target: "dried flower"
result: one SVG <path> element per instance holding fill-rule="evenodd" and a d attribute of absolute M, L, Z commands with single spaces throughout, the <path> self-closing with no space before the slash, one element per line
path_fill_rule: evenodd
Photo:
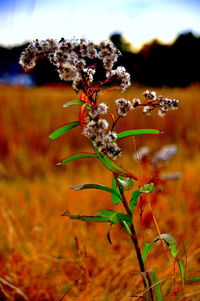
<path fill-rule="evenodd" d="M 116 67 L 118 68 L 114 70 L 111 70 L 111 72 L 108 72 L 107 75 L 108 78 L 116 77 L 117 79 L 121 81 L 122 92 L 123 91 L 125 91 L 131 84 L 131 80 L 130 75 L 123 66 L 118 66 L 120 67 Z"/>
<path fill-rule="evenodd" d="M 117 107 L 117 112 L 119 116 L 124 117 L 127 115 L 128 111 L 132 109 L 133 108 L 131 103 L 130 101 L 123 98 L 119 98 L 121 99 L 117 99 L 115 102 L 115 103 Z"/>
<path fill-rule="evenodd" d="M 120 53 L 113 43 L 108 41 L 102 41 L 99 45 L 85 39 L 72 39 L 68 40 L 63 38 L 58 42 L 52 39 L 38 41 L 37 39 L 22 52 L 20 59 L 20 63 L 25 69 L 29 69 L 35 66 L 37 59 L 43 57 L 47 57 L 56 68 L 61 79 L 65 81 L 72 81 L 72 87 L 77 92 L 84 88 L 85 81 L 91 83 L 94 81 L 95 67 L 88 66 L 87 59 L 98 59 L 102 61 L 108 78 L 111 74 L 117 76 L 121 81 L 122 90 L 124 91 L 130 84 L 130 75 L 126 71 L 124 67 L 119 67 L 115 70 L 113 70 L 114 65 L 117 60 Z"/>
<path fill-rule="evenodd" d="M 165 145 L 165 146 L 161 148 L 161 150 L 157 152 L 154 156 L 152 160 L 152 163 L 155 164 L 159 162 L 160 161 L 166 161 L 170 159 L 176 154 L 178 149 L 176 145 Z"/>

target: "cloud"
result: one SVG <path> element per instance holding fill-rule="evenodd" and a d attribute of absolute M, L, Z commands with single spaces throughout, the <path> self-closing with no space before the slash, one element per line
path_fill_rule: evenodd
<path fill-rule="evenodd" d="M 18 43 L 28 39 L 31 40 L 36 38 L 45 39 L 50 37 L 59 39 L 62 37 L 70 38 L 74 36 L 79 37 L 85 37 L 93 40 L 97 42 L 108 37 L 112 32 L 120 32 L 138 48 L 141 44 L 153 38 L 158 38 L 168 43 L 171 40 L 179 33 L 185 30 L 192 30 L 197 31 L 200 27 L 200 21 L 196 13 L 190 13 L 181 6 L 175 2 L 173 6 L 168 4 L 173 0 L 164 1 L 154 0 L 153 2 L 149 0 L 106 0 L 98 1 L 86 0 L 72 1 L 60 0 L 56 2 L 35 1 L 33 10 L 28 15 L 26 10 L 20 10 L 12 16 L 11 22 L 5 22 L 0 28 L 0 32 L 1 42 L 9 44 Z"/>

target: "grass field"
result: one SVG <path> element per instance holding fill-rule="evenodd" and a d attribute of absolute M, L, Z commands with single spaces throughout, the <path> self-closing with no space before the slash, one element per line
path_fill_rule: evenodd
<path fill-rule="evenodd" d="M 109 194 L 92 190 L 76 192 L 68 188 L 73 185 L 90 182 L 99 183 L 109 186 L 111 182 L 111 174 L 96 160 L 87 159 L 69 163 L 64 166 L 55 166 L 60 159 L 74 152 L 91 151 L 89 140 L 81 135 L 80 129 L 74 129 L 52 143 L 47 136 L 57 127 L 64 123 L 77 120 L 78 109 L 74 106 L 67 109 L 62 108 L 62 104 L 77 97 L 70 88 L 56 87 L 29 88 L 0 86 L 0 202 L 0 300 L 35 300 L 120 301 L 143 300 L 137 296 L 142 295 L 142 283 L 133 247 L 128 235 L 118 226 L 111 228 L 112 246 L 108 243 L 106 236 L 108 228 L 107 224 L 73 221 L 61 216 L 66 209 L 75 214 L 92 214 L 102 209 L 114 209 L 115 205 L 111 202 Z M 126 139 L 121 143 L 124 153 L 119 161 L 142 181 L 157 179 L 156 193 L 152 193 L 150 201 L 161 233 L 170 233 L 176 240 L 180 258 L 184 261 L 186 268 L 186 278 L 200 277 L 200 242 L 199 238 L 200 190 L 200 140 L 199 136 L 200 128 L 199 118 L 200 86 L 196 85 L 186 88 L 167 88 L 157 89 L 161 94 L 181 100 L 178 111 L 170 111 L 164 119 L 154 114 L 150 116 L 143 116 L 142 112 L 131 111 L 128 118 L 120 121 L 119 127 L 123 129 L 152 128 L 161 129 L 164 133 L 160 135 L 149 135 Z M 183 290 L 181 286 L 181 279 L 178 269 L 168 257 L 168 253 L 158 241 L 148 257 L 147 268 L 156 270 L 163 288 L 164 300 L 200 300 L 200 291 L 199 282 L 186 282 Z M 133 160 L 133 153 L 141 147 L 148 146 L 153 154 L 166 144 L 177 144 L 178 153 L 166 164 L 160 167 L 159 174 L 179 172 L 182 176 L 178 179 L 159 181 L 151 167 Z M 149 206 L 139 206 L 133 214 L 141 247 L 147 242 L 151 242 L 158 234 Z M 140 98 L 146 87 L 134 86 L 122 95 L 130 100 L 135 97 Z M 114 109 L 113 102 L 121 95 L 118 91 L 102 96 L 102 101 L 107 102 Z M 123 210 L 119 203 L 117 210 Z M 135 182 L 136 189 L 139 183 Z"/>

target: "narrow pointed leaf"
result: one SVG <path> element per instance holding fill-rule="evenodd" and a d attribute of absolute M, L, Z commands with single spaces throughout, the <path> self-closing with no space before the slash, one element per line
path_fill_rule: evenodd
<path fill-rule="evenodd" d="M 56 164 L 58 165 L 62 165 L 67 163 L 78 159 L 89 158 L 97 158 L 96 154 L 94 153 L 84 152 L 82 153 L 75 154 L 65 157 L 67 158 L 62 159 L 59 163 Z"/>
<path fill-rule="evenodd" d="M 123 222 L 127 224 L 127 226 L 131 224 L 132 222 L 132 221 L 131 217 L 125 214 L 116 212 L 114 210 L 104 209 L 102 210 L 101 210 L 94 215 L 90 216 L 82 215 L 73 215 L 67 211 L 68 212 L 63 213 L 62 216 L 66 216 L 70 218 L 70 219 L 74 219 L 83 221 L 94 222 L 110 222 L 111 224 L 111 225 L 116 223 L 119 222 L 122 224 Z"/>
<path fill-rule="evenodd" d="M 87 109 L 86 111 L 87 105 L 87 103 L 85 103 L 80 107 L 79 118 L 80 123 L 82 130 L 84 127 L 84 123 L 85 123 L 87 119 L 86 120 L 87 113 Z"/>
<path fill-rule="evenodd" d="M 118 204 L 122 199 L 120 191 L 118 186 L 117 186 L 115 177 L 113 175 L 112 182 L 112 190 L 116 192 L 117 193 L 112 193 L 112 201 L 114 204 Z"/>
<path fill-rule="evenodd" d="M 115 87 L 108 89 L 102 90 L 101 93 L 100 91 L 98 95 L 99 97 L 111 92 L 115 90 L 121 89 L 120 85 L 119 87 Z"/>
<path fill-rule="evenodd" d="M 144 246 L 144 248 L 142 254 L 143 263 L 145 264 L 146 258 L 149 252 L 154 244 L 155 243 L 146 243 Z"/>
<path fill-rule="evenodd" d="M 85 183 L 87 184 L 81 184 L 71 187 L 71 188 L 75 190 L 92 189 L 97 189 L 106 191 L 111 193 L 116 196 L 116 198 L 120 199 L 121 202 L 121 198 L 120 194 L 116 193 L 118 192 L 116 191 L 111 188 L 107 187 L 103 185 L 90 183 Z"/>
<path fill-rule="evenodd" d="M 154 129 L 138 129 L 134 130 L 130 130 L 119 133 L 118 134 L 118 139 L 122 139 L 127 137 L 130 136 L 138 135 L 149 134 L 160 134 L 161 132 L 160 130 Z"/>
<path fill-rule="evenodd" d="M 65 216 L 66 216 L 70 218 L 71 219 L 80 220 L 80 221 L 97 222 L 111 222 L 109 217 L 103 216 L 94 215 L 96 216 L 77 215 L 73 215 L 68 212 L 66 212 L 62 215 Z"/>
<path fill-rule="evenodd" d="M 151 271 L 148 271 L 148 273 L 150 277 L 154 292 L 155 292 L 156 300 L 159 301 L 163 301 L 162 292 L 160 284 L 158 278 L 156 274 L 153 270 L 149 270 Z"/>
<path fill-rule="evenodd" d="M 62 106 L 65 108 L 66 108 L 72 105 L 82 105 L 86 102 L 79 100 L 72 100 L 70 101 L 69 101 Z"/>
<path fill-rule="evenodd" d="M 113 173 L 119 175 L 126 177 L 128 177 L 137 180 L 137 179 L 133 174 L 126 170 L 122 167 L 112 160 L 107 156 L 105 155 L 101 155 L 95 145 L 93 144 L 94 149 L 99 159 L 103 165 Z"/>
<path fill-rule="evenodd" d="M 137 191 L 137 190 L 133 192 L 131 198 L 130 205 L 130 209 L 131 213 L 132 213 L 134 209 L 137 204 L 137 202 L 139 195 L 143 192 L 139 191 Z"/>
<path fill-rule="evenodd" d="M 185 274 L 185 269 L 184 262 L 183 261 L 179 259 L 178 262 L 178 264 L 180 272 L 181 278 L 182 288 L 184 288 L 184 284 Z"/>
<path fill-rule="evenodd" d="M 192 282 L 199 282 L 200 281 L 200 277 L 194 277 L 186 279 L 187 281 Z"/>
<path fill-rule="evenodd" d="M 75 122 L 71 122 L 64 125 L 58 128 L 52 133 L 49 136 L 50 139 L 53 140 L 57 139 L 59 137 L 70 130 L 80 125 L 79 121 L 73 121 Z"/>

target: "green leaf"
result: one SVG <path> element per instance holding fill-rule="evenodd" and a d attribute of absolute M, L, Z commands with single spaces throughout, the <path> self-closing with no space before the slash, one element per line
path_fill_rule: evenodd
<path fill-rule="evenodd" d="M 56 139 L 65 133 L 74 128 L 80 125 L 79 121 L 73 121 L 75 122 L 71 122 L 64 125 L 58 128 L 52 133 L 49 136 L 50 139 L 54 140 Z"/>
<path fill-rule="evenodd" d="M 112 201 L 114 204 L 118 204 L 122 199 L 120 190 L 116 183 L 116 180 L 114 176 L 112 178 L 112 190 L 116 192 L 117 193 L 113 193 L 112 196 Z"/>
<path fill-rule="evenodd" d="M 185 267 L 183 261 L 179 259 L 178 262 L 178 264 L 180 272 L 182 285 L 182 288 L 184 288 L 184 284 L 185 272 Z"/>
<path fill-rule="evenodd" d="M 96 212 L 95 216 L 99 215 L 97 216 L 101 216 L 108 219 L 108 222 L 111 222 L 111 224 L 115 224 L 118 221 L 117 216 L 118 213 L 116 211 L 107 209 L 102 209 L 104 210 L 100 210 L 97 214 Z"/>
<path fill-rule="evenodd" d="M 142 254 L 143 263 L 145 264 L 146 258 L 149 252 L 154 244 L 155 243 L 146 243 L 144 246 L 144 248 Z"/>
<path fill-rule="evenodd" d="M 131 237 L 132 234 L 130 228 L 126 221 L 122 221 L 120 222 L 122 226 Z"/>
<path fill-rule="evenodd" d="M 151 184 L 146 184 L 142 187 L 141 187 L 139 191 L 141 192 L 148 193 L 152 193 L 154 189 L 154 183 L 149 183 Z"/>
<path fill-rule="evenodd" d="M 55 165 L 62 165 L 67 163 L 78 159 L 89 158 L 97 158 L 96 154 L 94 153 L 84 152 L 82 153 L 74 154 L 64 158 L 65 159 L 63 159 L 58 163 Z"/>
<path fill-rule="evenodd" d="M 113 173 L 119 175 L 126 177 L 128 177 L 137 180 L 137 179 L 133 174 L 126 170 L 122 167 L 116 163 L 107 156 L 105 155 L 101 155 L 96 147 L 94 143 L 93 142 L 93 146 L 96 153 L 99 159 L 103 165 Z"/>
<path fill-rule="evenodd" d="M 85 104 L 85 102 L 80 100 L 72 100 L 70 101 L 69 101 L 62 106 L 65 108 L 66 108 L 70 106 L 71 105 L 81 105 Z"/>
<path fill-rule="evenodd" d="M 114 224 L 117 222 L 123 223 L 124 222 L 128 224 L 126 225 L 130 225 L 132 222 L 132 220 L 130 216 L 122 213 L 118 213 L 113 210 L 106 209 L 102 209 L 104 210 L 101 210 L 94 215 L 90 216 L 82 215 L 73 215 L 67 211 L 61 215 L 69 217 L 71 219 L 75 219 L 83 221 L 96 222 L 111 222 L 109 223 Z"/>
<path fill-rule="evenodd" d="M 138 198 L 141 193 L 149 193 L 153 192 L 154 186 L 154 184 L 152 183 L 148 184 L 146 184 L 138 190 L 135 190 L 132 194 L 130 202 L 130 210 L 132 214 L 133 210 L 137 204 L 137 202 Z"/>
<path fill-rule="evenodd" d="M 91 183 L 84 183 L 86 184 L 81 184 L 71 187 L 71 188 L 75 190 L 92 189 L 97 189 L 106 191 L 111 193 L 116 196 L 116 198 L 120 199 L 121 202 L 121 195 L 116 192 L 116 191 L 111 188 L 107 187 L 103 185 Z"/>
<path fill-rule="evenodd" d="M 119 178 L 118 181 L 121 185 L 125 191 L 131 190 L 133 188 L 134 184 L 133 180 L 130 178 L 126 178 L 128 179 L 123 180 Z"/>
<path fill-rule="evenodd" d="M 166 233 L 162 234 L 161 234 L 159 238 L 159 236 L 154 239 L 154 242 L 156 242 L 162 238 L 162 239 L 168 247 L 169 248 L 171 253 L 174 258 L 177 256 L 178 252 L 176 248 L 176 240 L 170 235 Z"/>
<path fill-rule="evenodd" d="M 186 279 L 187 281 L 192 282 L 196 282 L 200 281 L 200 277 L 194 277 Z"/>
<path fill-rule="evenodd" d="M 152 287 L 155 293 L 156 299 L 156 301 L 163 301 L 162 292 L 160 284 L 158 278 L 156 274 L 153 270 L 149 270 L 151 271 L 148 271 L 148 273 L 150 277 L 151 283 L 153 287 Z"/>
<path fill-rule="evenodd" d="M 117 213 L 117 221 L 119 221 L 121 223 L 126 222 L 127 225 L 128 223 L 129 227 L 132 223 L 132 219 L 129 215 L 122 213 Z"/>
<path fill-rule="evenodd" d="M 136 135 L 149 134 L 160 134 L 161 132 L 160 130 L 154 129 L 138 129 L 134 130 L 130 130 L 119 133 L 118 134 L 118 139 L 122 139 L 127 137 L 130 136 Z"/>
<path fill-rule="evenodd" d="M 129 205 L 131 213 L 133 213 L 133 211 L 135 207 L 137 204 L 137 200 L 139 196 L 142 192 L 141 191 L 137 191 L 137 190 L 133 192 L 131 198 L 130 203 L 130 207 Z"/>

